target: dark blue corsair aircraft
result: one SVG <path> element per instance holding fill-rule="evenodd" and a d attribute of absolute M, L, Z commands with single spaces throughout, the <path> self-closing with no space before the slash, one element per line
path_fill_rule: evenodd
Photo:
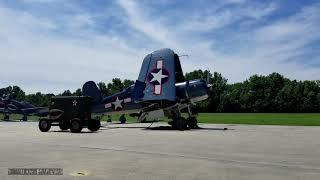
<path fill-rule="evenodd" d="M 23 116 L 21 120 L 23 121 L 27 121 L 27 116 L 31 115 L 42 116 L 47 116 L 49 112 L 48 108 L 44 107 L 36 107 L 31 104 L 27 102 L 20 102 L 11 98 L 12 97 L 8 96 L 4 98 L 0 98 L 0 113 L 3 113 L 4 117 L 3 121 L 4 120 L 9 120 L 10 116 L 10 114 L 14 113 L 18 114 L 22 114 Z"/>
<path fill-rule="evenodd" d="M 179 56 L 169 49 L 161 49 L 150 54 L 145 57 L 140 72 L 139 77 L 135 84 L 121 92 L 105 98 L 102 95 L 96 84 L 92 81 L 86 82 L 83 86 L 83 94 L 86 96 L 92 96 L 94 104 L 92 108 L 92 112 L 97 113 L 102 113 L 106 115 L 113 114 L 139 114 L 139 120 L 143 122 L 146 118 L 155 119 L 165 116 L 172 120 L 168 123 L 178 130 L 183 130 L 188 127 L 193 128 L 197 127 L 197 122 L 196 115 L 191 110 L 190 106 L 195 103 L 204 100 L 208 98 L 208 88 L 210 87 L 205 80 L 198 80 L 186 81 L 183 74 L 179 58 Z M 181 110 L 187 109 L 189 117 L 186 119 L 181 116 Z"/>

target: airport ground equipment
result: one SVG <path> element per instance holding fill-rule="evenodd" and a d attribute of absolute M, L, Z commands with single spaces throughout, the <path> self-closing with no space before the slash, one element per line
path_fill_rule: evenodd
<path fill-rule="evenodd" d="M 49 117 L 40 119 L 39 123 L 39 127 L 40 131 L 45 132 L 49 131 L 52 126 L 59 126 L 61 130 L 66 130 L 70 129 L 71 132 L 76 133 L 81 132 L 84 127 L 88 128 L 91 131 L 96 131 L 100 129 L 100 120 L 92 118 L 91 108 L 92 104 L 92 98 L 87 96 L 56 96 L 51 98 L 49 110 Z"/>

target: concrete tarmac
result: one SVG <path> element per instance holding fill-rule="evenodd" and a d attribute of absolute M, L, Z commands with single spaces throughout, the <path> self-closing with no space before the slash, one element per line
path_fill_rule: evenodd
<path fill-rule="evenodd" d="M 156 179 L 195 179 L 203 180 L 222 179 L 249 180 L 253 179 L 266 180 L 293 180 L 297 179 L 320 180 L 320 127 L 270 126 L 240 125 L 215 125 L 201 124 L 202 129 L 182 131 L 173 130 L 165 123 L 155 123 L 148 129 L 149 124 L 130 124 L 122 125 L 118 124 L 108 125 L 102 128 L 97 133 L 92 133 L 85 129 L 83 133 L 77 134 L 59 131 L 59 127 L 53 127 L 50 132 L 44 133 L 39 131 L 37 122 L 0 122 L 0 179 L 28 179 L 32 180 L 49 179 L 124 179 L 132 180 Z M 8 175 L 8 168 L 63 168 L 63 175 L 53 176 L 20 176 Z M 226 127 L 230 130 L 222 130 Z"/>

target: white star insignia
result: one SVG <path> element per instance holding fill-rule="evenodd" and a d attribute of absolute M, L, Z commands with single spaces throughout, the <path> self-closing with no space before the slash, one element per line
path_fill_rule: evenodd
<path fill-rule="evenodd" d="M 119 100 L 119 97 L 117 97 L 116 101 L 115 101 L 111 103 L 115 105 L 115 110 L 117 110 L 117 108 L 122 108 L 122 104 L 120 104 L 124 101 L 123 100 Z"/>
<path fill-rule="evenodd" d="M 162 79 L 168 77 L 167 75 L 163 75 L 162 70 L 161 68 L 160 71 L 157 73 L 151 73 L 153 77 L 151 81 L 150 82 L 158 81 L 159 84 L 161 84 Z"/>
<path fill-rule="evenodd" d="M 77 106 L 77 101 L 75 99 L 73 102 L 73 106 Z"/>

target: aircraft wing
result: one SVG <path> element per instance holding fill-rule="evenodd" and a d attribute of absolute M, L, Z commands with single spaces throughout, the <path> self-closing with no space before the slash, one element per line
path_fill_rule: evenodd
<path fill-rule="evenodd" d="M 39 116 L 45 116 L 49 114 L 49 108 L 45 107 L 36 107 L 34 108 L 25 108 L 21 109 L 22 112 L 26 114 L 34 115 Z"/>
<path fill-rule="evenodd" d="M 13 110 L 2 108 L 0 108 L 0 113 L 5 113 L 6 112 L 11 113 L 12 111 Z"/>

